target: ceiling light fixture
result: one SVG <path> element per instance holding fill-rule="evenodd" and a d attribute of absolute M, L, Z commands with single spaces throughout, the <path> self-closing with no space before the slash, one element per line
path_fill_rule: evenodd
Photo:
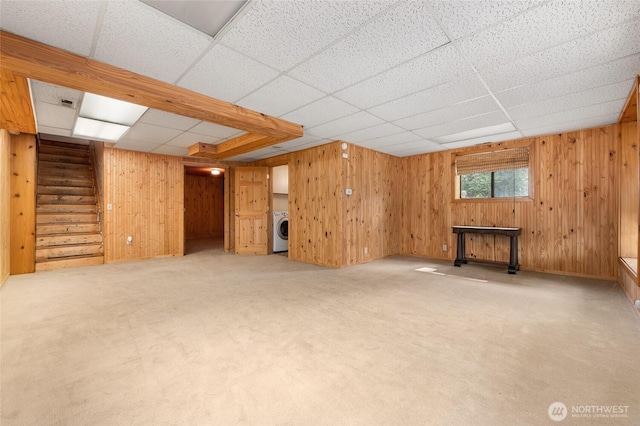
<path fill-rule="evenodd" d="M 77 136 L 82 137 L 108 141 L 117 141 L 130 127 L 124 125 L 91 119 L 82 117 L 78 117 L 73 130 L 73 136 Z"/>
<path fill-rule="evenodd" d="M 212 175 L 216 176 L 221 174 L 221 171 L 218 169 L 212 169 L 211 172 Z"/>

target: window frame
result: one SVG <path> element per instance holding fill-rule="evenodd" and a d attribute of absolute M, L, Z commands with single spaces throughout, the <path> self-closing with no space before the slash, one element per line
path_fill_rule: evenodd
<path fill-rule="evenodd" d="M 531 139 L 518 142 L 499 143 L 476 146 L 454 151 L 452 154 L 451 169 L 453 182 L 452 187 L 453 191 L 452 198 L 452 202 L 465 203 L 526 202 L 534 202 L 534 186 L 535 174 L 533 168 L 535 161 L 535 145 Z M 493 172 L 491 172 L 492 176 L 492 188 L 491 186 L 492 197 L 488 198 L 461 198 L 461 176 L 456 174 L 456 161 L 457 157 L 471 154 L 476 154 L 516 148 L 525 148 L 529 148 L 528 177 L 528 195 L 516 197 L 493 197 L 494 188 L 493 187 Z"/>

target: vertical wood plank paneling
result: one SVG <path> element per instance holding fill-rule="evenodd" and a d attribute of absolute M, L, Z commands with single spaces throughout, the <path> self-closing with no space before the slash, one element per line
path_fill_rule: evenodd
<path fill-rule="evenodd" d="M 205 176 L 185 175 L 185 202 L 186 239 L 193 238 L 223 237 L 224 233 L 224 179 L 222 175 L 218 176 Z"/>
<path fill-rule="evenodd" d="M 176 157 L 121 150 L 104 147 L 104 192 L 105 204 L 112 204 L 112 209 L 105 212 L 104 240 L 105 248 L 105 262 L 110 262 L 168 256 L 182 255 L 184 244 L 184 216 L 183 212 L 184 198 L 184 173 L 181 157 Z M 132 236 L 132 244 L 127 244 L 127 236 Z"/>
<path fill-rule="evenodd" d="M 0 285 L 3 284 L 10 273 L 10 211 L 10 180 L 11 137 L 8 130 L 0 129 Z"/>
<path fill-rule="evenodd" d="M 10 270 L 11 275 L 18 274 L 35 272 L 35 210 L 36 204 L 35 200 L 36 184 L 36 140 L 34 135 L 27 134 L 11 135 L 11 147 L 10 168 L 11 172 L 10 187 L 11 200 L 10 207 Z"/>
<path fill-rule="evenodd" d="M 432 153 L 402 159 L 404 172 L 403 225 L 402 253 L 434 258 L 454 259 L 455 255 L 450 225 L 503 226 L 516 226 L 524 228 L 519 247 L 520 262 L 525 269 L 601 277 L 611 279 L 616 277 L 618 202 L 617 139 L 615 125 L 600 128 L 500 143 L 504 147 L 531 143 L 533 175 L 533 198 L 529 201 L 497 201 L 453 200 L 453 188 L 454 176 L 452 151 Z M 467 243 L 467 252 L 480 259 L 504 261 L 508 255 L 508 239 L 474 236 Z M 442 252 L 442 243 L 451 247 L 447 252 Z"/>
<path fill-rule="evenodd" d="M 638 251 L 638 218 L 640 202 L 639 195 L 640 190 L 639 185 L 640 178 L 639 173 L 640 168 L 639 159 L 637 121 L 624 123 L 620 125 L 621 146 L 620 155 L 620 230 L 620 256 L 625 257 L 637 257 Z"/>

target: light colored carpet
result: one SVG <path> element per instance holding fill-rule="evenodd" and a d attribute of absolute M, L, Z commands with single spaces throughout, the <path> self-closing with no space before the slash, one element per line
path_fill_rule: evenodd
<path fill-rule="evenodd" d="M 546 411 L 552 402 L 563 402 L 571 412 L 573 406 L 628 406 L 626 418 L 567 418 L 562 424 L 640 425 L 640 320 L 616 283 L 523 272 L 509 276 L 504 270 L 476 265 L 455 268 L 449 263 L 399 256 L 337 271 L 292 261 L 283 256 L 243 257 L 223 253 L 219 244 L 212 250 L 205 241 L 195 241 L 185 257 L 96 266 L 9 277 L 1 292 L 1 425 L 430 425 L 528 425 L 553 424 Z M 414 271 L 425 266 L 445 275 Z"/>

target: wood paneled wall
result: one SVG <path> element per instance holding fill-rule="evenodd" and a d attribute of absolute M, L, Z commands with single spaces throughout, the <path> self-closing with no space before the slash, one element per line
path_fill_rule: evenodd
<path fill-rule="evenodd" d="M 10 272 L 10 179 L 10 175 L 11 137 L 7 130 L 0 129 L 0 286 L 4 283 Z"/>
<path fill-rule="evenodd" d="M 403 253 L 420 256 L 453 259 L 455 255 L 451 225 L 502 226 L 515 226 L 524 228 L 520 242 L 520 264 L 526 269 L 615 279 L 617 272 L 618 210 L 618 157 L 619 139 L 616 125 L 599 128 L 533 138 L 531 140 L 534 193 L 531 201 L 515 202 L 511 200 L 499 201 L 453 200 L 452 186 L 454 182 L 452 159 L 453 150 L 404 158 Z M 476 236 L 467 245 L 467 253 L 480 259 L 503 261 L 508 259 L 508 240 L 497 237 L 483 238 Z M 493 144 L 504 146 L 523 144 L 521 140 Z M 442 244 L 449 246 L 447 252 L 442 251 Z"/>
<path fill-rule="evenodd" d="M 342 236 L 343 254 L 342 267 L 361 263 L 400 253 L 402 227 L 401 212 L 403 189 L 401 180 L 402 172 L 402 159 L 382 153 L 350 144 L 345 152 L 349 155 L 349 159 L 342 159 L 343 173 L 343 189 L 352 188 L 353 194 L 345 197 L 342 205 L 343 225 Z"/>
<path fill-rule="evenodd" d="M 635 303 L 636 300 L 640 300 L 640 286 L 637 285 L 637 278 L 631 273 L 627 267 L 622 264 L 622 261 L 619 261 L 618 266 L 618 275 L 619 283 L 623 290 L 625 294 L 631 303 Z"/>
<path fill-rule="evenodd" d="M 640 191 L 639 182 L 639 172 L 640 168 L 639 161 L 637 122 L 633 121 L 620 124 L 621 143 L 620 156 L 620 256 L 625 257 L 637 257 L 638 253 L 638 215 L 640 203 L 639 195 Z"/>
<path fill-rule="evenodd" d="M 111 262 L 167 256 L 182 256 L 184 247 L 184 198 L 183 194 L 184 172 L 182 161 L 180 157 L 128 151 L 104 147 L 104 191 L 105 213 L 104 238 L 105 262 Z M 132 236 L 133 240 L 131 245 L 127 245 L 127 236 Z M 113 210 L 107 209 L 110 203 Z"/>
<path fill-rule="evenodd" d="M 186 175 L 184 186 L 184 198 L 186 238 L 224 237 L 224 178 L 221 176 L 200 176 Z"/>
<path fill-rule="evenodd" d="M 13 275 L 35 272 L 35 267 L 36 187 L 36 158 L 37 152 L 35 135 L 27 134 L 11 135 L 10 180 L 10 272 Z"/>

